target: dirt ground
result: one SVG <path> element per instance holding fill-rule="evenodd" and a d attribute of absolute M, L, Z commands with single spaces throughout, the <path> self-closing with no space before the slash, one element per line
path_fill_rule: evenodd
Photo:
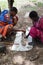
<path fill-rule="evenodd" d="M 0 65 L 43 65 L 43 45 L 41 44 L 35 45 L 34 48 L 31 51 L 28 51 L 28 52 L 12 52 L 8 50 L 8 52 L 6 52 L 6 55 L 3 54 L 0 54 Z M 27 6 L 21 7 L 21 11 L 18 14 L 19 15 L 19 21 L 18 21 L 18 24 L 16 25 L 16 28 L 19 28 L 19 29 L 26 29 L 28 26 L 31 26 L 32 24 L 30 21 L 28 21 L 28 18 L 24 18 L 26 12 L 28 12 L 31 11 L 28 9 L 29 6 L 27 5 Z M 37 54 L 39 55 L 39 58 L 36 59 L 36 60 L 33 61 L 30 61 L 30 58 L 32 55 Z M 37 11 L 39 13 L 39 15 L 42 15 L 43 12 L 43 9 L 42 9 L 43 7 L 40 7 L 39 8 L 37 7 Z M 37 44 L 37 43 L 36 44 Z"/>

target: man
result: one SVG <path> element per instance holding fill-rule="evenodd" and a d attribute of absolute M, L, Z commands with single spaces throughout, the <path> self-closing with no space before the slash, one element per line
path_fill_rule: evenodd
<path fill-rule="evenodd" d="M 8 5 L 10 10 L 13 6 L 14 0 L 8 0 Z"/>
<path fill-rule="evenodd" d="M 0 33 L 2 36 L 2 37 L 6 39 L 6 36 L 12 31 L 14 26 L 17 24 L 18 18 L 16 15 L 18 11 L 16 7 L 12 7 L 10 11 L 6 10 L 3 11 L 0 16 Z"/>

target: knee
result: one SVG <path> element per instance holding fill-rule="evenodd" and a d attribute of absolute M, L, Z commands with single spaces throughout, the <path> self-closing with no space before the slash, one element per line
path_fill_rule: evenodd
<path fill-rule="evenodd" d="M 34 38 L 36 38 L 37 34 L 37 29 L 34 27 L 32 27 L 30 31 L 30 35 Z"/>

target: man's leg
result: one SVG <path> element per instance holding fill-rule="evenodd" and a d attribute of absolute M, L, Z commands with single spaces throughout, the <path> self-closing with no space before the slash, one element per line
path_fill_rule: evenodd
<path fill-rule="evenodd" d="M 13 6 L 14 0 L 8 0 L 9 11 Z"/>

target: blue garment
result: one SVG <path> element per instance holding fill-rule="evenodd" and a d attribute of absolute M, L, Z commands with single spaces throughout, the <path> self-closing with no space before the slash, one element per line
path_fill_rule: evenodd
<path fill-rule="evenodd" d="M 9 12 L 8 10 L 5 10 L 1 12 L 2 17 L 3 16 Z"/>
<path fill-rule="evenodd" d="M 5 22 L 9 23 L 7 24 L 12 24 L 12 21 L 7 21 L 4 17 L 4 15 L 8 13 L 9 11 L 8 10 L 4 10 L 3 12 L 2 10 L 0 17 L 0 21 Z M 9 18 L 12 19 L 12 17 Z"/>

